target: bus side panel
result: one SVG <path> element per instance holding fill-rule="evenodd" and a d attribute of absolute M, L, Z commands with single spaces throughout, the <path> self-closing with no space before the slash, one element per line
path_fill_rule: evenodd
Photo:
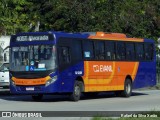
<path fill-rule="evenodd" d="M 130 75 L 133 81 L 136 75 L 139 63 L 137 62 L 124 62 L 118 61 L 120 62 L 111 61 L 105 62 L 107 61 L 85 61 L 84 66 L 84 75 L 83 77 L 85 85 L 85 92 L 89 92 L 104 91 L 110 91 L 123 90 L 124 88 L 125 78 L 126 80 L 127 75 Z"/>
<path fill-rule="evenodd" d="M 74 85 L 75 81 L 78 76 L 83 76 L 84 72 L 84 63 L 82 62 L 80 62 L 60 72 L 59 77 L 60 92 L 73 92 Z"/>
<path fill-rule="evenodd" d="M 154 62 L 140 62 L 139 65 L 138 71 L 133 84 L 133 88 L 136 88 L 134 89 L 138 88 L 147 87 L 156 85 L 156 63 Z"/>

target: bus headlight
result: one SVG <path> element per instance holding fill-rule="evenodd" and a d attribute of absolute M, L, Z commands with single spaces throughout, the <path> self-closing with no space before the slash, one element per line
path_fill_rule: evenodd
<path fill-rule="evenodd" d="M 54 77 L 47 81 L 45 85 L 46 86 L 47 86 L 56 81 L 57 80 L 57 76 L 54 76 Z"/>

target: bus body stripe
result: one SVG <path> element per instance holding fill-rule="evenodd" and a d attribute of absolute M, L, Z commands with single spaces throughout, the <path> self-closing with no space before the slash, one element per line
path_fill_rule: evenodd
<path fill-rule="evenodd" d="M 128 41 L 133 42 L 144 42 L 144 39 L 130 38 L 119 38 L 111 37 L 107 38 L 101 37 L 90 36 L 89 38 L 92 39 L 103 40 L 108 41 L 106 40 L 119 41 L 127 41 L 130 42 Z"/>
<path fill-rule="evenodd" d="M 14 80 L 15 84 L 16 85 L 43 85 L 47 83 L 45 82 L 51 79 L 51 78 L 52 77 L 48 76 L 44 78 L 30 79 L 22 79 L 13 77 L 11 78 L 13 82 Z"/>
<path fill-rule="evenodd" d="M 136 62 L 132 73 L 132 80 L 134 81 L 138 70 L 139 62 Z"/>

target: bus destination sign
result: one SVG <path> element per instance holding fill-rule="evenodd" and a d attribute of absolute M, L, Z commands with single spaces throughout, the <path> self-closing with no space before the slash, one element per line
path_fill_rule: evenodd
<path fill-rule="evenodd" d="M 45 41 L 49 40 L 49 36 L 47 35 L 39 35 L 35 36 L 34 34 L 34 36 L 30 35 L 28 36 L 18 36 L 16 37 L 16 41 Z"/>

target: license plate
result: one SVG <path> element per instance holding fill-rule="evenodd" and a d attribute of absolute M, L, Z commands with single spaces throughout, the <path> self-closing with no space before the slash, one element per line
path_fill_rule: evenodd
<path fill-rule="evenodd" d="M 34 87 L 26 87 L 26 91 L 34 91 Z"/>

